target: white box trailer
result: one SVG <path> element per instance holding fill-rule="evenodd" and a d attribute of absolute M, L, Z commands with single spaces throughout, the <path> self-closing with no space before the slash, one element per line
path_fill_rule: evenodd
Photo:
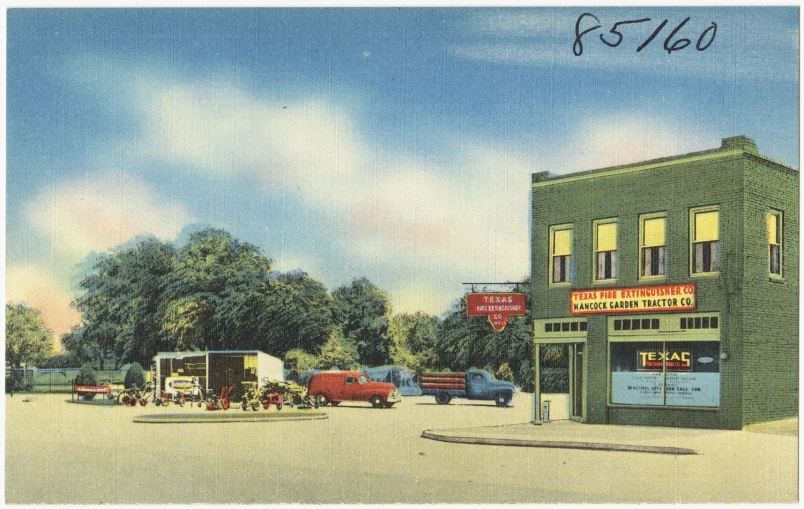
<path fill-rule="evenodd" d="M 282 360 L 257 350 L 242 351 L 232 350 L 224 351 L 206 351 L 160 352 L 154 358 L 154 381 L 157 395 L 164 391 L 173 394 L 179 391 L 187 391 L 187 387 L 192 387 L 193 379 L 207 392 L 214 390 L 216 394 L 220 394 L 221 388 L 230 385 L 235 387 L 229 399 L 237 399 L 242 396 L 245 382 L 256 382 L 260 384 L 264 377 L 284 381 L 284 365 Z"/>

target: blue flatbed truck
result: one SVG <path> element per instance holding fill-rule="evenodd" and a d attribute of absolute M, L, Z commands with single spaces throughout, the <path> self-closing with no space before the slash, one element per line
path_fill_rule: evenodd
<path fill-rule="evenodd" d="M 498 407 L 506 407 L 511 403 L 515 389 L 514 385 L 509 382 L 495 380 L 488 372 L 479 370 L 470 370 L 464 373 L 421 373 L 419 377 L 423 395 L 434 396 L 437 403 L 443 405 L 448 404 L 454 398 L 465 398 L 471 400 L 481 400 L 494 401 Z"/>

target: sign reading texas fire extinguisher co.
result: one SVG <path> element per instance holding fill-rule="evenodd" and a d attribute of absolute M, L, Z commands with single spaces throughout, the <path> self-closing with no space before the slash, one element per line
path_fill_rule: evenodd
<path fill-rule="evenodd" d="M 525 294 L 517 293 L 475 293 L 467 295 L 467 316 L 488 316 L 490 322 L 495 331 L 500 332 L 505 328 L 509 316 L 522 316 L 526 314 L 526 303 Z"/>

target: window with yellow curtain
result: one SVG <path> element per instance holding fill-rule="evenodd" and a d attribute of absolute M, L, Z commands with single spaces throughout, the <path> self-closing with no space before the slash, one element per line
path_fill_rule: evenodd
<path fill-rule="evenodd" d="M 777 276 L 781 276 L 782 272 L 781 267 L 781 219 L 782 215 L 780 211 L 770 210 L 766 213 L 766 220 L 768 240 L 769 266 L 769 274 Z"/>
<path fill-rule="evenodd" d="M 596 264 L 595 280 L 601 281 L 617 279 L 617 222 L 613 220 L 602 220 L 595 223 L 595 252 Z"/>
<path fill-rule="evenodd" d="M 563 283 L 571 281 L 572 234 L 572 226 L 564 226 L 560 227 L 551 227 L 551 279 L 552 283 Z"/>
<path fill-rule="evenodd" d="M 640 222 L 641 230 L 640 234 L 641 252 L 640 260 L 641 266 L 641 277 L 647 277 L 664 276 L 666 263 L 665 259 L 666 245 L 665 237 L 666 223 L 666 217 L 655 215 L 642 216 Z"/>
<path fill-rule="evenodd" d="M 692 272 L 696 274 L 718 272 L 719 268 L 719 211 L 716 209 L 708 209 L 704 210 L 692 210 Z"/>

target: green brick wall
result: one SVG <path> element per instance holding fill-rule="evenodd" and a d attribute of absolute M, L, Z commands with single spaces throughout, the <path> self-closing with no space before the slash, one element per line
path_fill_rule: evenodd
<path fill-rule="evenodd" d="M 797 378 L 798 216 L 798 173 L 750 154 L 756 150 L 750 142 L 743 152 L 732 148 L 742 146 L 740 138 L 724 140 L 724 149 L 615 168 L 549 179 L 545 173 L 534 174 L 532 209 L 532 274 L 534 319 L 569 317 L 569 289 L 616 287 L 695 282 L 698 288 L 698 311 L 721 313 L 721 350 L 730 356 L 721 363 L 721 397 L 719 409 L 630 408 L 608 406 L 608 350 L 606 316 L 589 316 L 586 371 L 587 393 L 586 422 L 739 429 L 745 423 L 795 414 Z M 716 276 L 690 276 L 690 208 L 717 204 L 720 212 L 720 274 Z M 668 257 L 666 281 L 639 282 L 639 215 L 654 212 L 667 212 L 666 252 Z M 618 273 L 616 283 L 593 284 L 593 220 L 618 218 Z M 575 276 L 570 287 L 549 287 L 549 226 L 572 223 Z M 769 206 L 784 211 L 784 236 L 783 249 L 785 281 L 781 284 L 769 282 L 764 210 Z M 768 387 L 778 389 L 768 398 Z"/>
<path fill-rule="evenodd" d="M 799 173 L 756 158 L 746 160 L 745 183 L 745 201 L 743 261 L 745 269 L 742 297 L 743 319 L 743 424 L 796 416 L 798 409 L 798 308 L 799 262 L 798 232 L 799 228 Z M 767 251 L 765 214 L 769 208 L 782 211 L 782 280 L 769 277 L 767 265 Z"/>

